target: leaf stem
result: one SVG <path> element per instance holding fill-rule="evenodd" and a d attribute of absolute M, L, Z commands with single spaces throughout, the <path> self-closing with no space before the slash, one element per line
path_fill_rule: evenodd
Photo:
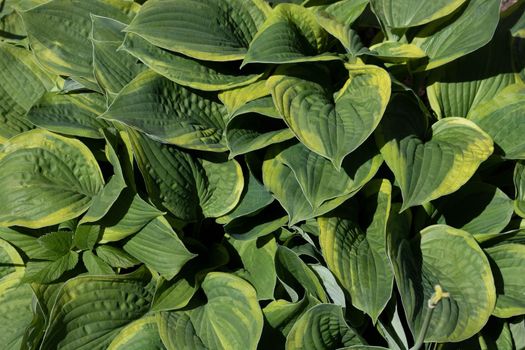
<path fill-rule="evenodd" d="M 444 298 L 447 298 L 451 295 L 447 292 L 444 292 L 441 286 L 439 284 L 434 287 L 434 292 L 428 301 L 428 307 L 429 309 L 425 316 L 422 327 L 417 340 L 413 347 L 408 350 L 419 350 L 423 344 L 427 332 L 429 327 L 432 314 L 435 308 L 440 301 Z"/>

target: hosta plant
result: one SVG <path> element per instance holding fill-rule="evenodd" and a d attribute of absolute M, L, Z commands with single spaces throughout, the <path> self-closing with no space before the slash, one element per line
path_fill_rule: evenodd
<path fill-rule="evenodd" d="M 0 350 L 114 350 L 391 349 L 395 350 L 442 349 L 525 349 L 525 1 L 465 0 L 0 0 Z"/>

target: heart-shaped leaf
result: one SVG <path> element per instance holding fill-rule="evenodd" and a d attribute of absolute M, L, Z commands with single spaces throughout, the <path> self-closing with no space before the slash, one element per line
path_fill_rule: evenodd
<path fill-rule="evenodd" d="M 395 207 L 391 214 L 393 218 L 389 224 L 389 253 L 393 263 L 396 282 L 398 286 L 406 316 L 415 338 L 421 336 L 424 320 L 431 311 L 429 327 L 424 338 L 426 342 L 458 342 L 469 338 L 481 330 L 491 316 L 496 300 L 496 293 L 491 268 L 486 256 L 475 240 L 469 233 L 443 225 L 430 226 L 421 231 L 421 235 L 410 241 L 407 238 L 408 227 L 407 214 L 395 214 Z M 437 285 L 441 286 L 442 290 L 449 293 L 449 297 L 441 299 L 432 312 L 427 304 Z"/>
<path fill-rule="evenodd" d="M 286 122 L 297 137 L 303 144 L 313 151 L 332 161 L 335 167 L 339 170 L 344 157 L 361 145 L 375 129 L 382 117 L 390 96 L 390 79 L 386 71 L 376 66 L 360 65 L 347 65 L 348 79 L 339 91 L 331 91 L 331 83 L 321 66 L 302 66 L 281 67 L 267 80 L 276 106 Z"/>
<path fill-rule="evenodd" d="M 456 191 L 469 180 L 480 164 L 488 158 L 493 152 L 493 143 L 491 138 L 474 123 L 462 118 L 445 118 L 433 124 L 429 132 L 428 127 L 428 120 L 421 110 L 416 100 L 401 94 L 395 96 L 390 103 L 382 122 L 375 133 L 376 141 L 385 161 L 394 174 L 402 192 L 403 198 L 403 210 L 409 207 L 426 203 L 432 200 Z"/>

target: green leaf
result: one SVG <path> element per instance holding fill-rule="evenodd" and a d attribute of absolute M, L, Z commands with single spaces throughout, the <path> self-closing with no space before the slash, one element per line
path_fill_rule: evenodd
<path fill-rule="evenodd" d="M 237 205 L 243 190 L 243 178 L 241 166 L 234 160 L 225 161 L 219 157 L 211 155 L 201 158 L 195 157 L 172 146 L 158 143 L 134 131 L 130 135 L 135 155 L 140 169 L 146 181 L 146 186 L 154 201 L 171 212 L 178 218 L 188 221 L 195 221 L 202 216 L 209 217 L 219 217 L 229 212 Z"/>
<path fill-rule="evenodd" d="M 274 299 L 274 292 L 277 277 L 275 265 L 275 257 L 277 250 L 277 244 L 274 237 L 270 236 L 257 239 L 249 240 L 240 240 L 230 239 L 229 241 L 238 253 L 245 269 L 241 271 L 240 276 L 250 282 L 254 287 L 257 293 L 257 300 Z"/>
<path fill-rule="evenodd" d="M 270 344 L 274 345 L 276 337 L 279 337 L 283 344 L 286 340 L 285 337 L 287 336 L 298 319 L 308 310 L 314 306 L 319 304 L 319 301 L 307 293 L 300 301 L 294 303 L 281 299 L 276 300 L 271 302 L 263 309 L 265 320 L 274 333 L 270 333 L 271 338 L 267 340 Z M 263 339 L 260 339 L 264 342 L 264 338 L 265 334 L 263 332 Z"/>
<path fill-rule="evenodd" d="M 230 116 L 233 116 L 240 108 L 251 108 L 246 105 L 250 102 L 270 95 L 270 91 L 266 84 L 266 80 L 259 80 L 248 85 L 227 90 L 219 93 L 218 97 L 226 108 Z M 267 107 L 265 111 L 270 111 Z M 275 106 L 271 109 L 274 110 Z M 278 114 L 274 116 L 278 116 Z"/>
<path fill-rule="evenodd" d="M 329 37 L 322 27 L 317 23 L 315 13 L 301 6 L 292 4 L 279 4 L 270 14 L 251 42 L 249 49 L 244 58 L 243 65 L 251 63 L 272 63 L 277 64 L 315 61 L 338 60 L 338 56 L 325 53 L 329 43 Z"/>
<path fill-rule="evenodd" d="M 23 282 L 49 283 L 54 281 L 61 277 L 65 272 L 73 269 L 77 265 L 79 256 L 77 252 L 70 251 L 53 261 L 28 261 L 24 277 Z"/>
<path fill-rule="evenodd" d="M 525 314 L 525 308 L 523 272 L 525 267 L 525 245 L 512 243 L 510 244 L 504 244 L 488 248 L 485 250 L 490 260 L 493 272 L 495 283 L 497 296 L 496 305 L 493 313 L 496 317 L 503 318 L 508 318 L 514 316 Z"/>
<path fill-rule="evenodd" d="M 30 51 L 17 47 L 0 43 L 0 143 L 4 143 L 8 139 L 22 132 L 32 129 L 32 125 L 25 116 L 30 107 L 46 92 L 44 82 L 40 80 L 40 71 Z"/>
<path fill-rule="evenodd" d="M 9 276 L 14 273 L 22 272 L 24 269 L 24 262 L 21 256 L 13 246 L 3 239 L 0 239 L 0 281 L 7 276 Z M 0 232 L 0 237 L 4 237 L 3 236 Z"/>
<path fill-rule="evenodd" d="M 117 241 L 121 240 L 139 231 L 152 220 L 164 213 L 145 201 L 137 194 L 133 194 L 128 191 L 124 190 L 122 195 L 115 203 L 100 222 L 104 227 L 103 234 L 100 241 L 102 243 Z"/>
<path fill-rule="evenodd" d="M 290 139 L 294 137 L 293 133 L 286 125 L 277 112 L 270 97 L 265 97 L 249 102 L 232 114 L 226 126 L 225 131 L 226 144 L 230 152 L 230 159 L 240 154 L 245 154 L 255 150 L 261 149 L 273 144 L 279 143 Z"/>
<path fill-rule="evenodd" d="M 291 226 L 300 221 L 321 215 L 333 209 L 352 196 L 373 177 L 383 161 L 372 143 L 368 142 L 346 158 L 342 164 L 342 168 L 339 173 L 328 160 L 309 150 L 300 143 L 292 145 L 276 145 L 268 149 L 262 168 L 264 184 L 272 193 L 288 213 Z M 308 164 L 307 168 L 303 164 Z"/>
<path fill-rule="evenodd" d="M 121 48 L 141 61 L 152 70 L 178 84 L 192 88 L 207 91 L 214 91 L 234 88 L 250 84 L 254 82 L 263 75 L 257 71 L 247 70 L 239 70 L 235 63 L 229 64 L 195 60 L 178 53 L 165 50 L 155 46 L 136 34 L 131 33 L 127 33 Z"/>
<path fill-rule="evenodd" d="M 155 0 L 147 2 L 125 31 L 140 35 L 154 45 L 198 59 L 212 61 L 229 61 L 242 59 L 245 55 L 249 44 L 270 11 L 270 7 L 263 0 Z"/>
<path fill-rule="evenodd" d="M 144 276 L 139 272 L 134 274 L 115 276 L 83 276 L 70 279 L 65 283 L 57 294 L 55 303 L 50 315 L 41 349 L 45 350 L 58 348 L 66 350 L 71 349 L 79 350 L 84 349 L 106 349 L 112 340 L 125 326 L 144 315 L 149 309 L 151 298 L 151 294 Z"/>
<path fill-rule="evenodd" d="M 514 171 L 514 182 L 515 192 L 514 209 L 516 213 L 523 218 L 525 218 L 525 162 L 517 162 Z"/>
<path fill-rule="evenodd" d="M 391 28 L 404 28 L 417 26 L 431 22 L 435 20 L 446 16 L 458 9 L 458 8 L 468 0 L 440 0 L 427 3 L 422 1 L 414 0 L 370 0 L 371 7 L 382 23 L 384 25 Z"/>
<path fill-rule="evenodd" d="M 284 246 L 278 246 L 276 257 L 276 271 L 280 279 L 297 291 L 305 290 L 305 294 L 310 294 L 322 302 L 328 302 L 328 297 L 319 279 L 312 269 L 307 264 L 303 262 L 297 254 L 290 249 Z"/>
<path fill-rule="evenodd" d="M 51 93 L 47 93 L 28 111 L 27 118 L 30 122 L 42 128 L 58 133 L 75 136 L 99 139 L 104 137 L 100 129 L 107 127 L 107 122 L 96 118 L 105 111 L 105 100 L 102 95 L 95 93 L 61 94 Z"/>
<path fill-rule="evenodd" d="M 112 134 L 102 131 L 106 140 L 105 153 L 106 157 L 113 167 L 113 174 L 104 187 L 94 198 L 93 202 L 87 212 L 78 223 L 80 225 L 84 223 L 93 222 L 97 221 L 103 218 L 108 212 L 118 199 L 122 192 L 127 186 L 125 181 L 122 167 L 120 163 L 121 161 L 116 151 L 117 142 Z"/>
<path fill-rule="evenodd" d="M 490 100 L 480 104 L 470 112 L 467 118 L 473 121 L 482 129 L 490 135 L 503 154 L 506 159 L 525 159 L 525 142 L 522 136 L 524 131 L 523 115 L 525 108 L 524 95 L 525 97 L 525 88 L 520 84 L 515 84 L 509 86 L 502 90 Z"/>
<path fill-rule="evenodd" d="M 147 349 L 156 350 L 160 350 L 165 349 L 160 337 L 157 325 L 156 317 L 152 315 L 153 316 L 145 316 L 131 323 L 121 330 L 108 346 L 106 350 L 143 350 Z"/>
<path fill-rule="evenodd" d="M 85 251 L 82 255 L 82 260 L 84 265 L 90 274 L 95 275 L 113 275 L 115 274 L 112 268 L 103 260 L 95 255 L 92 251 Z"/>
<path fill-rule="evenodd" d="M 93 69 L 95 80 L 106 93 L 111 102 L 117 93 L 139 73 L 147 67 L 138 63 L 135 57 L 119 49 L 124 39 L 125 35 L 122 31 L 127 25 L 114 19 L 106 17 L 91 15 L 92 27 L 90 38 L 93 48 Z"/>
<path fill-rule="evenodd" d="M 440 66 L 472 52 L 487 44 L 492 38 L 496 29 L 499 19 L 500 0 L 469 0 L 467 5 L 458 13 L 453 15 L 453 20 L 443 21 L 436 21 L 424 27 L 416 35 L 412 42 L 423 50 L 429 58 L 429 62 L 423 67 L 427 70 Z"/>
<path fill-rule="evenodd" d="M 357 333 L 347 325 L 343 315 L 342 307 L 330 304 L 320 304 L 306 311 L 294 325 L 287 337 L 286 344 L 286 350 L 309 350 L 318 349 L 322 350 L 335 349 L 347 346 L 363 344 L 363 341 Z"/>
<path fill-rule="evenodd" d="M 223 272 L 212 272 L 207 275 L 202 284 L 203 290 L 207 298 L 207 304 L 184 312 L 164 312 L 159 314 L 159 328 L 162 340 L 168 350 L 173 350 L 182 348 L 201 349 L 231 349 L 240 348 L 249 350 L 256 349 L 263 327 L 263 316 L 257 300 L 255 291 L 250 284 L 238 277 Z"/>
<path fill-rule="evenodd" d="M 423 321 L 430 310 L 427 305 L 436 285 L 440 285 L 450 296 L 441 300 L 433 310 L 430 320 L 430 325 L 425 337 L 425 342 L 458 342 L 469 338 L 481 330 L 493 311 L 496 300 L 496 293 L 491 269 L 487 258 L 472 236 L 466 232 L 443 225 L 430 226 L 421 231 L 421 236 L 411 241 L 405 239 L 407 233 L 403 215 L 398 217 L 393 209 L 394 221 L 390 223 L 389 254 L 393 263 L 396 281 L 408 321 L 415 338 L 420 337 Z"/>
<path fill-rule="evenodd" d="M 469 182 L 454 193 L 448 196 L 441 198 L 434 203 L 436 207 L 436 211 L 433 216 L 438 224 L 445 224 L 475 234 L 483 234 L 498 233 L 502 231 L 510 221 L 513 213 L 513 206 L 512 201 L 505 193 L 495 186 L 480 182 Z M 458 208 L 462 208 L 459 212 Z"/>
<path fill-rule="evenodd" d="M 490 100 L 500 91 L 517 80 L 512 68 L 511 41 L 509 33 L 505 29 L 505 25 L 500 25 L 490 43 L 469 54 L 431 71 L 427 88 L 427 92 L 430 104 L 433 110 L 439 118 L 448 117 L 466 117 L 472 109 L 481 103 Z"/>
<path fill-rule="evenodd" d="M 93 249 L 96 244 L 100 239 L 102 227 L 97 225 L 84 224 L 86 225 L 78 225 L 74 232 L 74 244 L 76 248 L 83 250 L 89 250 Z"/>
<path fill-rule="evenodd" d="M 168 280 L 172 279 L 180 270 L 184 264 L 196 256 L 196 255 L 187 250 L 183 243 L 169 224 L 166 219 L 162 217 L 154 219 L 126 242 L 123 247 L 124 250 L 160 274 Z"/>
<path fill-rule="evenodd" d="M 219 223 L 227 224 L 236 219 L 246 216 L 250 216 L 254 215 L 272 203 L 274 199 L 270 193 L 266 189 L 253 174 L 251 170 L 248 170 L 242 173 L 245 180 L 242 194 L 238 204 L 232 211 L 216 220 Z"/>
<path fill-rule="evenodd" d="M 77 140 L 71 139 L 42 130 L 36 130 L 21 134 L 9 140 L 0 151 L 0 203 L 10 203 L 0 207 L 0 226 L 22 225 L 31 228 L 37 228 L 56 224 L 77 217 L 87 210 L 93 198 L 102 188 L 104 181 L 99 167 L 92 153 L 84 144 Z"/>
<path fill-rule="evenodd" d="M 226 122 L 226 110 L 219 102 L 215 94 L 190 89 L 177 84 L 150 70 L 148 70 L 140 74 L 121 91 L 109 108 L 101 117 L 106 120 L 117 121 L 139 130 L 158 140 L 185 148 L 221 152 L 227 150 L 223 138 L 223 132 Z"/>
<path fill-rule="evenodd" d="M 376 131 L 375 135 L 378 146 L 385 161 L 394 174 L 402 192 L 403 198 L 403 210 L 409 207 L 423 204 L 440 197 L 454 192 L 467 182 L 477 169 L 479 165 L 489 157 L 493 151 L 492 138 L 472 122 L 462 118 L 445 118 L 433 124 L 428 131 L 428 120 L 421 110 L 416 100 L 404 95 L 396 95 L 390 103 L 382 122 Z"/>
<path fill-rule="evenodd" d="M 386 71 L 378 67 L 369 65 L 345 65 L 348 72 L 348 79 L 342 88 L 338 91 L 331 91 L 333 84 L 327 79 L 326 72 L 322 70 L 320 66 L 302 66 L 280 67 L 268 81 L 275 104 L 288 125 L 300 141 L 311 150 L 331 160 L 335 167 L 339 169 L 345 156 L 357 149 L 370 135 L 379 123 L 390 97 L 390 79 Z"/>
<path fill-rule="evenodd" d="M 320 230 L 319 242 L 327 265 L 350 295 L 353 306 L 369 314 L 374 324 L 390 299 L 392 293 L 394 276 L 391 265 L 386 252 L 386 226 L 390 210 L 391 186 L 388 180 L 378 180 L 370 183 L 363 190 L 366 196 L 363 202 L 366 207 L 365 215 L 368 226 L 363 227 L 349 215 L 336 215 L 334 214 L 347 212 L 352 213 L 356 209 L 351 207 L 340 211 L 335 211 L 333 216 L 329 214 L 318 219 Z"/>
<path fill-rule="evenodd" d="M 107 245 L 101 245 L 96 248 L 96 254 L 106 263 L 112 267 L 119 268 L 130 268 L 139 264 L 139 261 L 127 253 L 123 250 L 119 248 Z"/>
<path fill-rule="evenodd" d="M 37 239 L 38 243 L 44 247 L 47 250 L 54 252 L 58 257 L 67 254 L 72 249 L 73 241 L 73 233 L 66 231 L 59 231 L 46 234 L 42 236 Z"/>
<path fill-rule="evenodd" d="M 83 78 L 88 82 L 94 83 L 92 46 L 88 38 L 92 26 L 91 15 L 107 16 L 126 23 L 133 17 L 139 5 L 129 1 L 108 0 L 110 1 L 95 0 L 87 2 L 80 0 L 52 0 L 41 5 L 20 12 L 27 30 L 30 45 L 38 61 L 48 70 L 56 74 Z"/>
<path fill-rule="evenodd" d="M 33 300 L 33 292 L 29 284 L 21 283 L 21 273 L 13 273 L 0 280 L 0 343 L 3 349 L 10 350 L 14 350 L 21 349 L 23 336 L 26 329 L 31 323 L 33 316 L 31 309 L 31 304 Z"/>

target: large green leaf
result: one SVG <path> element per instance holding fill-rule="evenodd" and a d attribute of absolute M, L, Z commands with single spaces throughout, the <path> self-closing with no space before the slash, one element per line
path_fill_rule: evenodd
<path fill-rule="evenodd" d="M 187 250 L 183 243 L 169 224 L 166 219 L 161 216 L 153 220 L 127 241 L 123 247 L 124 250 L 157 272 L 166 279 L 172 279 L 181 269 L 184 264 L 196 255 Z"/>
<path fill-rule="evenodd" d="M 393 28 L 404 28 L 417 26 L 428 23 L 435 20 L 448 15 L 464 4 L 468 0 L 441 0 L 428 2 L 416 0 L 371 0 L 371 6 L 374 12 L 385 26 Z"/>
<path fill-rule="evenodd" d="M 9 138 L 18 134 L 24 131 L 30 130 L 33 126 L 24 115 L 31 107 L 46 91 L 44 83 L 39 79 L 42 75 L 38 73 L 40 71 L 30 51 L 17 47 L 0 43 L 0 143 L 5 142 Z"/>
<path fill-rule="evenodd" d="M 93 0 L 88 2 L 80 0 L 54 0 L 21 12 L 28 34 L 30 45 L 39 62 L 47 69 L 56 74 L 79 77 L 94 83 L 92 46 L 88 38 L 91 31 L 92 24 L 90 15 L 108 16 L 122 22 L 128 23 L 138 9 L 138 5 L 130 1 L 108 0 Z"/>
<path fill-rule="evenodd" d="M 58 348 L 63 350 L 106 349 L 114 337 L 119 333 L 121 329 L 147 312 L 150 306 L 151 296 L 151 290 L 147 286 L 147 282 L 143 273 L 137 272 L 133 274 L 116 276 L 82 276 L 68 280 L 59 291 L 50 314 L 41 349 L 45 350 Z"/>
<path fill-rule="evenodd" d="M 165 349 L 160 337 L 155 316 L 145 316 L 133 322 L 121 330 L 109 345 L 106 350 L 161 350 Z"/>
<path fill-rule="evenodd" d="M 341 306 L 329 304 L 321 304 L 313 307 L 304 313 L 294 325 L 287 337 L 286 342 L 286 350 L 325 350 L 341 348 L 347 346 L 363 344 L 363 341 L 356 331 L 349 327 L 344 318 Z"/>
<path fill-rule="evenodd" d="M 525 245 L 513 243 L 508 244 L 504 244 L 489 248 L 485 250 L 492 264 L 493 272 L 496 288 L 497 297 L 496 304 L 493 314 L 500 318 L 508 318 L 514 316 L 525 314 L 525 297 L 524 293 L 525 287 L 525 282 L 523 278 L 523 272 L 525 268 Z"/>
<path fill-rule="evenodd" d="M 498 233 L 502 231 L 510 221 L 513 213 L 513 207 L 512 200 L 502 191 L 497 187 L 481 182 L 469 182 L 454 193 L 448 196 L 441 198 L 435 202 L 436 211 L 432 215 L 438 224 L 445 224 L 475 234 L 483 234 Z M 462 208 L 461 212 L 457 208 Z"/>
<path fill-rule="evenodd" d="M 436 225 L 430 226 L 421 231 L 421 235 L 409 242 L 406 238 L 407 231 L 406 215 L 399 216 L 394 214 L 389 226 L 390 234 L 389 242 L 390 254 L 394 267 L 395 276 L 407 318 L 415 338 L 421 336 L 424 320 L 431 311 L 429 327 L 425 337 L 426 342 L 458 342 L 469 338 L 481 330 L 488 320 L 494 308 L 496 297 L 494 281 L 489 263 L 484 253 L 469 233 L 444 225 Z M 426 304 L 435 290 L 435 285 L 441 286 L 444 291 L 449 293 L 449 297 L 442 299 L 432 310 Z"/>
<path fill-rule="evenodd" d="M 270 236 L 251 240 L 237 240 L 233 239 L 229 240 L 241 258 L 244 268 L 239 275 L 250 282 L 256 290 L 258 300 L 274 299 L 274 291 L 277 278 L 275 264 L 275 257 L 277 250 L 277 244 L 274 237 Z"/>
<path fill-rule="evenodd" d="M 457 190 L 468 181 L 482 162 L 486 160 L 493 151 L 493 143 L 491 137 L 472 122 L 462 118 L 445 118 L 433 124 L 429 132 L 428 127 L 429 121 L 420 108 L 416 100 L 405 95 L 395 95 L 390 103 L 382 122 L 375 133 L 377 144 L 385 161 L 394 174 L 402 192 L 403 198 L 403 209 L 413 206 L 423 204 Z"/>
<path fill-rule="evenodd" d="M 300 141 L 313 151 L 331 160 L 335 167 L 339 169 L 345 156 L 352 152 L 364 142 L 374 130 L 379 123 L 390 97 L 390 79 L 386 71 L 378 67 L 369 65 L 347 65 L 348 79 L 342 88 L 338 91 L 332 91 L 333 84 L 321 66 L 303 66 L 281 67 L 268 81 L 275 104 L 286 122 Z"/>
<path fill-rule="evenodd" d="M 246 69 L 241 71 L 234 63 L 230 64 L 202 61 L 195 60 L 175 52 L 171 52 L 155 46 L 136 34 L 128 32 L 122 45 L 122 47 L 125 51 L 137 58 L 154 71 L 179 84 L 193 88 L 208 91 L 214 91 L 233 88 L 246 85 L 255 81 L 262 76 L 262 73 L 251 71 Z"/>
<path fill-rule="evenodd" d="M 289 214 L 289 219 L 291 224 L 321 215 L 333 209 L 353 195 L 374 176 L 383 161 L 372 143 L 368 142 L 345 159 L 339 173 L 327 159 L 309 150 L 300 143 L 273 146 L 268 151 L 262 167 L 264 184 Z"/>
<path fill-rule="evenodd" d="M 198 59 L 212 61 L 228 61 L 242 59 L 246 53 L 249 44 L 270 11 L 270 7 L 263 0 L 153 0 L 147 2 L 141 9 L 130 25 L 125 30 L 140 35 L 154 45 Z"/>
<path fill-rule="evenodd" d="M 99 130 L 107 126 L 106 122 L 96 118 L 106 110 L 104 97 L 97 93 L 60 94 L 52 93 L 47 93 L 36 103 L 32 107 L 27 114 L 27 119 L 32 123 L 38 126 L 54 132 L 81 137 L 94 138 L 103 138 L 103 134 Z"/>
<path fill-rule="evenodd" d="M 136 132 L 130 131 L 130 135 L 135 155 L 140 169 L 145 178 L 148 191 L 156 203 L 167 209 L 178 218 L 189 221 L 197 220 L 203 215 L 207 217 L 219 217 L 229 212 L 237 205 L 243 190 L 243 178 L 241 166 L 234 160 L 227 161 L 223 158 L 212 155 L 200 157 L 195 157 L 173 146 L 158 143 Z"/>
<path fill-rule="evenodd" d="M 487 44 L 492 38 L 496 29 L 499 19 L 499 14 L 500 0 L 469 0 L 467 5 L 451 18 L 447 18 L 443 21 L 436 21 L 424 27 L 416 35 L 412 43 L 418 46 L 426 53 L 429 58 L 429 62 L 425 66 L 426 69 L 430 69 L 440 66 L 472 52 Z M 425 1 L 425 7 L 429 6 Z M 401 0 L 402 3 L 407 0 Z"/>
<path fill-rule="evenodd" d="M 474 122 L 491 136 L 506 159 L 525 159 L 525 141 L 522 136 L 525 131 L 524 115 L 525 107 L 525 87 L 521 84 L 513 84 L 502 90 L 490 100 L 480 104 L 469 113 L 467 118 Z"/>
<path fill-rule="evenodd" d="M 377 322 L 379 315 L 385 307 L 391 296 L 394 278 L 392 268 L 386 252 L 386 226 L 390 210 L 391 184 L 386 180 L 372 182 L 363 189 L 367 197 L 363 201 L 367 208 L 364 215 L 369 227 L 363 227 L 350 215 L 336 215 L 355 212 L 355 208 L 342 207 L 340 211 L 336 209 L 333 216 L 329 214 L 318 219 L 320 230 L 319 240 L 327 265 L 350 295 L 352 305 L 370 315 L 373 321 Z"/>
<path fill-rule="evenodd" d="M 314 12 L 298 5 L 292 4 L 279 4 L 271 13 L 251 42 L 249 49 L 243 61 L 243 65 L 250 63 L 289 63 L 311 61 L 338 60 L 337 56 L 324 53 L 328 47 L 329 39 L 327 32 L 317 23 Z"/>
<path fill-rule="evenodd" d="M 93 48 L 93 70 L 95 79 L 99 86 L 104 90 L 111 101 L 122 88 L 128 83 L 140 72 L 147 67 L 137 62 L 135 57 L 119 49 L 124 39 L 125 35 L 121 30 L 127 25 L 111 18 L 91 15 L 92 27 L 90 38 Z"/>
<path fill-rule="evenodd" d="M 0 202 L 4 204 L 0 208 L 0 225 L 4 226 L 19 225 L 35 228 L 53 225 L 76 217 L 87 210 L 93 198 L 102 188 L 104 181 L 99 167 L 91 151 L 80 141 L 61 136 L 42 130 L 34 130 L 19 135 L 9 140 L 0 151 Z"/>
<path fill-rule="evenodd" d="M 472 109 L 482 102 L 490 100 L 502 89 L 516 81 L 516 77 L 512 67 L 511 46 L 511 39 L 509 33 L 504 25 L 500 25 L 490 43 L 470 54 L 457 59 L 437 69 L 431 70 L 427 90 L 430 105 L 439 118 L 448 117 L 466 117 Z"/>
<path fill-rule="evenodd" d="M 194 90 L 177 84 L 170 80 L 150 70 L 141 73 L 120 92 L 109 108 L 100 118 L 117 121 L 139 130 L 158 140 L 186 148 L 219 152 L 227 150 L 222 136 L 226 121 L 226 109 L 218 100 L 215 94 Z"/>
<path fill-rule="evenodd" d="M 31 309 L 31 305 L 33 298 L 33 292 L 30 285 L 21 283 L 21 273 L 13 273 L 0 280 L 0 343 L 5 350 L 16 350 L 21 349 L 23 336 L 26 329 L 30 324 L 33 318 Z"/>
<path fill-rule="evenodd" d="M 202 284 L 203 290 L 207 298 L 207 303 L 194 309 L 182 312 L 164 312 L 159 315 L 159 328 L 162 340 L 168 350 L 187 349 L 233 349 L 240 348 L 248 350 L 256 350 L 263 326 L 263 316 L 257 300 L 255 291 L 250 284 L 238 277 L 220 272 L 212 272 L 207 275 Z"/>

